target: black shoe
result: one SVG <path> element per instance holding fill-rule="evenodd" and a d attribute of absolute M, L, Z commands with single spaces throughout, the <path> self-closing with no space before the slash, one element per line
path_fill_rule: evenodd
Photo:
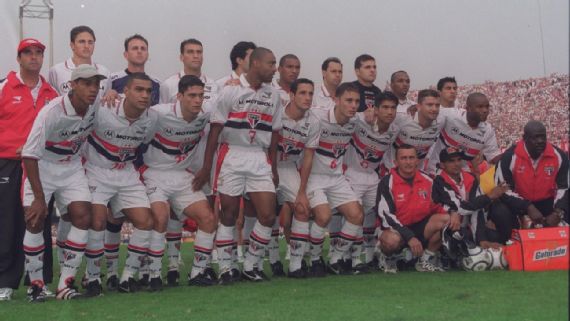
<path fill-rule="evenodd" d="M 118 278 L 116 275 L 112 275 L 107 279 L 106 284 L 107 290 L 111 292 L 114 292 L 118 290 L 119 282 Z"/>
<path fill-rule="evenodd" d="M 230 270 L 230 274 L 233 282 L 237 282 L 241 280 L 241 273 L 239 269 L 235 268 L 234 268 Z"/>
<path fill-rule="evenodd" d="M 211 278 L 209 274 L 208 274 L 205 269 L 204 271 L 200 273 L 193 278 L 190 278 L 190 274 L 188 277 L 189 277 L 188 285 L 191 286 L 203 286 L 203 287 L 215 285 L 216 284 L 216 280 Z"/>
<path fill-rule="evenodd" d="M 170 287 L 175 287 L 179 285 L 179 279 L 180 275 L 178 271 L 176 270 L 169 270 L 167 274 L 167 285 Z"/>
<path fill-rule="evenodd" d="M 37 284 L 33 284 L 28 288 L 27 293 L 27 298 L 29 302 L 34 303 L 38 303 L 45 302 L 47 298 L 47 296 L 44 291 L 42 286 L 41 286 Z"/>
<path fill-rule="evenodd" d="M 102 286 L 99 280 L 88 281 L 86 288 L 85 297 L 89 298 L 102 296 L 103 294 L 102 290 Z"/>
<path fill-rule="evenodd" d="M 301 268 L 294 271 L 289 271 L 287 275 L 290 278 L 306 278 L 307 276 L 307 272 Z"/>
<path fill-rule="evenodd" d="M 314 277 L 325 277 L 327 273 L 326 272 L 326 267 L 323 259 L 322 257 L 318 260 L 312 261 L 311 264 L 310 271 L 310 275 Z"/>
<path fill-rule="evenodd" d="M 79 299 L 83 298 L 83 296 L 78 290 L 71 282 L 68 286 L 58 291 L 57 290 L 56 299 L 59 300 L 72 300 Z"/>
<path fill-rule="evenodd" d="M 149 287 L 150 283 L 150 275 L 148 274 L 143 274 L 138 281 L 139 287 L 142 288 Z"/>
<path fill-rule="evenodd" d="M 218 278 L 218 284 L 223 285 L 229 285 L 234 283 L 235 281 L 233 276 L 232 275 L 231 271 L 227 271 L 222 273 L 221 273 Z"/>
<path fill-rule="evenodd" d="M 255 282 L 261 282 L 265 280 L 257 270 L 254 269 L 250 271 L 243 270 L 242 273 L 242 278 L 245 280 Z"/>
<path fill-rule="evenodd" d="M 377 257 L 375 255 L 372 260 L 373 261 L 368 262 L 367 265 L 369 269 L 369 271 L 376 271 L 380 270 L 379 267 L 379 262 Z"/>
<path fill-rule="evenodd" d="M 279 261 L 276 262 L 272 264 L 271 265 L 272 276 L 275 277 L 281 277 L 285 276 L 285 272 L 284 272 L 282 263 Z"/>
<path fill-rule="evenodd" d="M 327 265 L 327 270 L 329 274 L 340 275 L 344 273 L 343 265 L 342 267 L 340 260 L 339 262 Z"/>
<path fill-rule="evenodd" d="M 155 292 L 162 291 L 163 287 L 163 282 L 161 278 L 159 277 L 155 277 L 157 278 L 151 278 L 149 284 L 149 291 L 151 292 Z"/>
<path fill-rule="evenodd" d="M 263 269 L 260 270 L 260 269 L 256 267 L 255 269 L 254 267 L 254 271 L 260 276 L 261 276 L 264 281 L 268 281 L 271 279 L 265 274 Z"/>
<path fill-rule="evenodd" d="M 369 268 L 367 264 L 361 263 L 351 268 L 351 273 L 354 275 L 366 274 L 369 273 Z"/>
<path fill-rule="evenodd" d="M 217 274 L 216 274 L 215 270 L 211 267 L 207 267 L 204 271 L 204 272 L 209 278 L 215 282 L 218 280 Z"/>
<path fill-rule="evenodd" d="M 304 258 L 301 262 L 301 270 L 303 270 L 304 271 L 306 275 L 308 275 L 309 269 L 309 268 Z"/>
<path fill-rule="evenodd" d="M 123 293 L 132 293 L 136 292 L 140 290 L 138 281 L 131 277 L 126 281 L 121 282 L 118 289 L 118 292 Z"/>

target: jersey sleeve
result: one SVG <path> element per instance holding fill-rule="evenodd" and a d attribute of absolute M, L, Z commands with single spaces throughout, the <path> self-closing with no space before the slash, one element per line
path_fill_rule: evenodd
<path fill-rule="evenodd" d="M 492 127 L 485 140 L 485 144 L 482 150 L 483 154 L 487 160 L 488 161 L 489 161 L 501 154 L 501 152 L 497 142 L 495 131 Z"/>
<path fill-rule="evenodd" d="M 560 168 L 559 169 L 556 178 L 556 194 L 554 200 L 554 207 L 562 210 L 566 213 L 570 212 L 569 211 L 568 198 L 568 192 L 570 183 L 569 170 L 569 159 L 567 155 L 560 149 L 555 147 L 555 153 L 559 159 Z"/>
<path fill-rule="evenodd" d="M 457 196 L 454 190 L 444 180 L 441 176 L 437 176 L 433 181 L 432 192 L 432 200 L 436 203 L 442 205 L 444 210 L 448 213 L 455 212 L 459 211 L 460 204 L 460 200 Z"/>
<path fill-rule="evenodd" d="M 232 88 L 226 87 L 222 91 L 219 96 L 216 100 L 216 104 L 217 108 L 214 109 L 211 115 L 210 119 L 210 123 L 225 124 L 232 106 L 231 95 L 228 94 Z"/>
<path fill-rule="evenodd" d="M 281 130 L 283 126 L 282 121 L 282 116 L 284 108 L 283 108 L 281 103 L 279 99 L 276 105 L 276 109 L 273 116 L 272 127 L 272 131 L 276 132 Z"/>
<path fill-rule="evenodd" d="M 320 124 L 319 120 L 315 117 L 311 117 L 312 120 L 310 126 L 308 136 L 308 140 L 306 144 L 305 143 L 305 148 L 308 148 L 315 149 L 318 147 L 320 138 Z"/>
<path fill-rule="evenodd" d="M 45 109 L 45 112 L 40 112 L 34 121 L 31 131 L 24 145 L 22 152 L 22 158 L 41 159 L 44 153 L 47 138 L 51 129 L 51 127 L 48 120 L 49 116 L 48 109 Z"/>

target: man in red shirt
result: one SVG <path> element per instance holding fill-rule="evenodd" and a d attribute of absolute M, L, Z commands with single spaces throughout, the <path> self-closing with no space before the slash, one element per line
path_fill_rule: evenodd
<path fill-rule="evenodd" d="M 378 186 L 377 199 L 377 206 L 378 214 L 382 222 L 382 233 L 380 237 L 382 251 L 385 256 L 384 271 L 388 273 L 396 273 L 397 269 L 394 255 L 407 245 L 414 256 L 419 258 L 415 266 L 417 271 L 426 272 L 444 271 L 435 260 L 435 256 L 441 247 L 441 232 L 450 219 L 449 214 L 445 213 L 443 207 L 432 200 L 433 180 L 426 174 L 416 169 L 419 161 L 415 147 L 404 144 L 398 147 L 395 154 L 395 163 L 396 167 L 391 170 L 389 174 L 383 177 Z"/>
<path fill-rule="evenodd" d="M 24 262 L 23 239 L 25 229 L 23 208 L 20 194 L 22 179 L 21 152 L 34 120 L 40 109 L 52 99 L 57 97 L 57 93 L 40 74 L 45 46 L 37 40 L 29 38 L 21 41 L 17 50 L 17 60 L 20 66 L 20 70 L 10 72 L 5 80 L 0 81 L 0 203 L 2 207 L 0 214 L 0 301 L 11 299 L 13 289 L 17 289 L 24 270 Z"/>

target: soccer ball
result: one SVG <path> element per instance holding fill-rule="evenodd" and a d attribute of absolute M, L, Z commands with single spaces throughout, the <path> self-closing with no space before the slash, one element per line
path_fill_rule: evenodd
<path fill-rule="evenodd" d="M 461 260 L 461 264 L 464 270 L 469 271 L 483 271 L 487 269 L 491 266 L 492 260 L 491 254 L 487 251 L 477 246 L 476 247 L 468 249 L 469 255 L 462 258 Z"/>
<path fill-rule="evenodd" d="M 508 263 L 504 254 L 502 248 L 496 249 L 491 248 L 487 250 L 490 254 L 491 255 L 491 259 L 490 270 L 502 270 L 507 269 L 508 265 Z"/>

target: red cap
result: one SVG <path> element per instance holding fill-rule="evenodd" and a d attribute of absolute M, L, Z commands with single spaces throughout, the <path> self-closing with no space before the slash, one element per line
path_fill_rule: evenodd
<path fill-rule="evenodd" d="M 27 39 L 23 39 L 19 44 L 17 51 L 18 54 L 22 52 L 25 49 L 31 46 L 34 46 L 39 48 L 43 51 L 45 49 L 45 45 L 44 45 L 39 41 L 35 39 L 31 38 L 25 38 Z"/>

